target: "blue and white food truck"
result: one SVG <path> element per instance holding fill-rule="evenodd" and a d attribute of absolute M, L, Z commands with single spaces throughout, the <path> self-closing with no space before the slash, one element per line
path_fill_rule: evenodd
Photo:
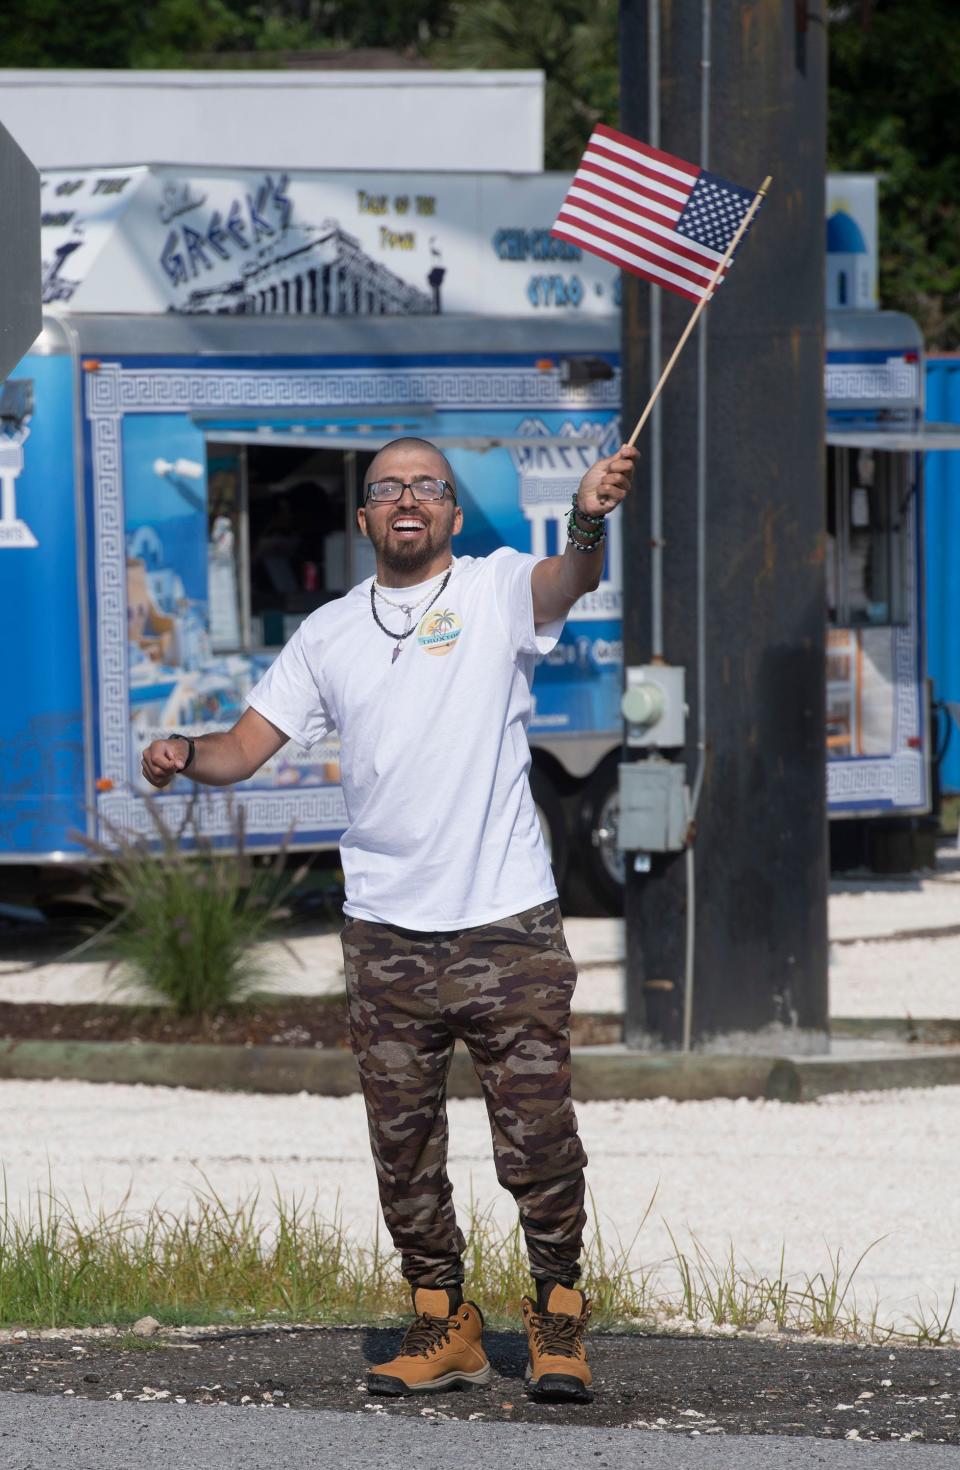
<path fill-rule="evenodd" d="M 0 606 L 6 691 L 0 706 L 0 861 L 35 873 L 85 856 L 79 836 L 150 830 L 138 753 L 149 740 L 174 730 L 196 733 L 229 727 L 243 709 L 246 693 L 302 618 L 373 571 L 369 548 L 354 526 L 358 487 L 375 448 L 398 434 L 424 435 L 442 447 L 456 473 L 466 520 L 457 550 L 481 556 L 503 543 L 544 555 L 562 548 L 570 496 L 586 466 L 619 444 L 618 272 L 548 234 L 567 181 L 561 176 L 292 173 L 143 167 L 49 172 L 43 177 L 44 332 L 3 387 L 0 409 Z M 930 804 L 930 740 L 924 679 L 919 528 L 922 349 L 913 323 L 852 302 L 832 319 L 828 358 L 829 793 L 832 816 L 925 812 Z M 621 560 L 618 515 L 612 516 L 602 585 L 580 602 L 536 675 L 532 780 L 558 871 L 603 906 L 616 906 L 621 872 L 615 842 L 621 670 Z M 197 815 L 210 837 L 228 839 L 232 808 L 242 807 L 250 846 L 334 847 L 346 823 L 335 740 L 306 751 L 290 744 L 235 793 L 205 792 Z M 151 798 L 170 825 L 182 822 L 193 789 L 186 780 Z"/>
<path fill-rule="evenodd" d="M 926 815 L 933 802 L 933 736 L 926 666 L 923 531 L 923 467 L 926 454 L 960 447 L 958 427 L 925 422 L 924 342 L 916 322 L 902 313 L 877 309 L 877 181 L 874 175 L 836 175 L 829 178 L 827 196 L 827 346 L 826 379 L 827 502 L 826 507 L 828 809 L 831 817 L 873 822 L 896 839 L 885 862 L 897 863 L 897 820 Z M 870 858 L 870 846 L 853 844 L 848 851 Z"/>

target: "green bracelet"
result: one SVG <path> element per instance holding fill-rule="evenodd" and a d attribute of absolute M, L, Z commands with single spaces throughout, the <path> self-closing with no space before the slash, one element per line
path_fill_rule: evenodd
<path fill-rule="evenodd" d="M 588 530 L 578 524 L 576 518 L 577 512 L 575 506 L 569 513 L 567 520 L 568 535 L 572 536 L 574 532 L 588 541 L 592 542 L 600 540 L 605 534 L 605 529 L 603 525 L 603 518 L 599 518 L 600 530 Z"/>

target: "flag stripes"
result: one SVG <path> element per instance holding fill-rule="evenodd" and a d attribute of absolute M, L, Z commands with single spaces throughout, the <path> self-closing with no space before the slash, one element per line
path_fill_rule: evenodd
<path fill-rule="evenodd" d="M 641 189 L 648 190 L 682 206 L 695 181 L 695 177 L 687 178 L 674 171 L 666 177 L 660 168 L 649 168 L 639 163 L 630 165 L 608 150 L 589 143 L 580 166 L 586 164 L 612 176 L 617 176 Z"/>
<path fill-rule="evenodd" d="M 721 258 L 718 254 L 715 260 L 705 263 L 699 254 L 692 250 L 666 227 L 650 221 L 624 223 L 616 214 L 593 205 L 587 209 L 568 202 L 564 209 L 564 218 L 584 228 L 593 224 L 600 235 L 611 232 L 651 254 L 658 254 L 691 272 L 694 280 L 709 280 Z"/>
<path fill-rule="evenodd" d="M 587 232 L 571 226 L 565 226 L 564 231 L 554 230 L 553 233 L 585 248 L 621 268 L 630 270 L 656 284 L 664 285 L 693 301 L 698 301 L 705 291 L 696 289 L 692 283 L 653 261 L 648 261 L 618 242 L 603 242 L 594 231 Z"/>

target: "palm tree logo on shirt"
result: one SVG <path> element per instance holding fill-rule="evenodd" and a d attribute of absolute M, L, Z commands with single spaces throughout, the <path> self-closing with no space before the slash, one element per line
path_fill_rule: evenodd
<path fill-rule="evenodd" d="M 428 653 L 435 656 L 445 656 L 453 650 L 462 630 L 462 624 L 458 615 L 450 609 L 435 609 L 426 613 L 419 624 L 417 635 L 417 643 Z"/>

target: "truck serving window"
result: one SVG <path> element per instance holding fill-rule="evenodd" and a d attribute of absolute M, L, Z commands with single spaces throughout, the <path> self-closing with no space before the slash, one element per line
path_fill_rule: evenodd
<path fill-rule="evenodd" d="M 369 572 L 367 546 L 355 528 L 356 486 L 373 454 L 364 451 L 289 444 L 218 442 L 208 441 L 208 575 L 210 635 L 214 651 L 223 652 L 278 648 L 287 641 L 304 617 L 326 602 L 340 596 Z"/>
<path fill-rule="evenodd" d="M 910 513 L 911 454 L 855 447 L 832 447 L 828 450 L 826 578 L 829 622 L 838 627 L 882 626 L 903 623 L 906 619 L 905 517 Z"/>

